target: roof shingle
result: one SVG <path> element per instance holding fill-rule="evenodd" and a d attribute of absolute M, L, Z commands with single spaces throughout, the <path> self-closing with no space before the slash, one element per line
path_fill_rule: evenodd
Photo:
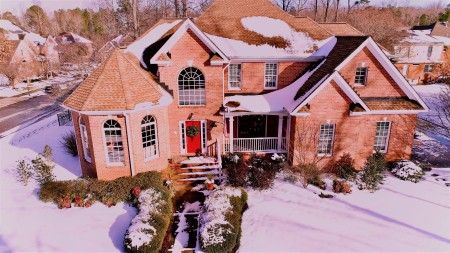
<path fill-rule="evenodd" d="M 140 67 L 139 62 L 131 53 L 125 53 L 120 49 L 115 49 L 111 54 L 83 83 L 64 101 L 64 105 L 72 109 L 80 111 L 114 111 L 131 110 L 135 109 L 137 104 L 149 102 L 156 104 L 162 96 L 162 92 L 156 81 L 152 75 Z"/>

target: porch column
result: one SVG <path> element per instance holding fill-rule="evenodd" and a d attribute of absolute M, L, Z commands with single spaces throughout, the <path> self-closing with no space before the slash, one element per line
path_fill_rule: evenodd
<path fill-rule="evenodd" d="M 234 125 L 234 118 L 235 117 L 231 116 L 229 118 L 229 151 L 230 153 L 234 153 L 234 145 L 233 141 Z"/>
<path fill-rule="evenodd" d="M 285 118 L 281 115 L 279 115 L 278 124 L 278 138 L 277 149 L 279 152 L 282 148 L 282 134 L 283 122 L 283 118 Z"/>

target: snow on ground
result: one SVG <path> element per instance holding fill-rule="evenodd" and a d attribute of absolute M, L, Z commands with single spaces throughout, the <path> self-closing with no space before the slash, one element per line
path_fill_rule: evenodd
<path fill-rule="evenodd" d="M 341 252 L 356 251 L 368 251 L 372 252 L 393 251 L 411 252 L 450 251 L 450 189 L 437 181 L 428 173 L 427 180 L 416 184 L 408 182 L 389 176 L 381 190 L 374 193 L 358 190 L 354 186 L 353 193 L 346 195 L 340 194 L 331 199 L 321 199 L 311 190 L 320 191 L 312 185 L 306 190 L 298 184 L 294 185 L 277 179 L 274 189 L 260 192 L 253 190 L 248 190 L 249 197 L 248 201 L 249 207 L 243 216 L 241 247 L 238 252 L 292 252 L 305 251 L 324 252 L 337 251 Z M 446 175 L 450 178 L 450 169 L 443 169 L 438 172 Z"/>
<path fill-rule="evenodd" d="M 40 187 L 33 182 L 26 187 L 17 182 L 14 176 L 16 161 L 20 159 L 34 159 L 47 143 L 53 150 L 53 154 L 56 165 L 54 172 L 58 180 L 65 180 L 74 179 L 81 175 L 78 157 L 72 157 L 64 152 L 60 147 L 59 138 L 67 132 L 71 131 L 72 127 L 68 126 L 58 126 L 56 115 L 0 139 L 0 252 L 67 252 L 71 251 L 78 252 L 112 252 L 123 251 L 123 241 L 125 232 L 129 225 L 131 220 L 137 213 L 136 209 L 123 203 L 110 208 L 98 203 L 89 208 L 58 209 L 54 203 L 43 203 L 36 197 Z"/>
<path fill-rule="evenodd" d="M 18 96 L 29 91 L 41 88 L 43 88 L 50 85 L 57 84 L 63 85 L 72 82 L 78 81 L 76 77 L 75 77 L 71 74 L 67 75 L 60 75 L 56 77 L 50 79 L 37 81 L 38 82 L 29 83 L 31 84 L 30 88 L 26 82 L 19 83 L 15 85 L 16 89 L 14 89 L 10 86 L 0 86 L 0 97 L 9 97 Z"/>

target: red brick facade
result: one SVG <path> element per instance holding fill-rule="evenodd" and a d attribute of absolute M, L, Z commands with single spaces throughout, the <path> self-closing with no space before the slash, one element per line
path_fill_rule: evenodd
<path fill-rule="evenodd" d="M 72 113 L 83 175 L 108 180 L 123 176 L 130 176 L 133 167 L 135 173 L 153 170 L 164 170 L 168 165 L 168 159 L 183 155 L 194 155 L 182 153 L 180 123 L 189 120 L 206 120 L 206 132 L 207 146 L 214 144 L 218 140 L 222 140 L 224 131 L 224 117 L 219 110 L 227 93 L 236 93 L 243 94 L 264 92 L 264 62 L 242 63 L 242 78 L 241 91 L 228 91 L 228 66 L 211 66 L 209 60 L 213 52 L 189 29 L 170 49 L 170 64 L 166 66 L 158 66 L 159 80 L 173 94 L 173 102 L 167 106 L 163 106 L 145 111 L 131 111 L 126 118 L 122 113 L 105 113 L 100 116 L 83 114 L 83 118 L 88 132 L 92 162 L 87 162 L 83 153 L 78 111 Z M 352 101 L 333 80 L 323 88 L 309 103 L 309 116 L 303 117 L 289 116 L 291 120 L 290 133 L 291 159 L 296 163 L 295 153 L 297 144 L 301 141 L 301 128 L 307 125 L 309 129 L 318 129 L 322 123 L 335 124 L 335 131 L 332 155 L 323 158 L 320 164 L 325 166 L 347 152 L 354 158 L 357 166 L 361 168 L 365 161 L 374 151 L 374 143 L 377 121 L 390 121 L 391 125 L 387 154 L 387 160 L 408 159 L 411 153 L 413 135 L 416 123 L 416 114 L 376 114 L 355 116 L 350 114 Z M 339 72 L 361 98 L 374 97 L 404 97 L 405 93 L 401 89 L 368 49 L 364 49 L 348 62 Z M 206 106 L 187 106 L 179 105 L 178 75 L 185 67 L 195 67 L 204 74 L 206 86 Z M 118 166 L 108 165 L 103 127 L 104 122 L 109 119 L 116 119 L 121 127 L 125 164 Z M 142 140 L 141 121 L 145 115 L 151 115 L 156 119 L 157 127 L 158 157 L 152 160 L 145 160 Z M 278 89 L 284 88 L 296 80 L 309 64 L 301 62 L 279 62 L 278 67 Z M 366 86 L 354 86 L 355 71 L 358 66 L 368 66 L 368 77 Z M 314 156 L 317 152 L 317 146 L 313 145 L 304 154 Z M 283 124 L 282 136 L 286 137 L 287 119 Z M 278 120 L 274 120 L 274 126 L 278 124 Z"/>

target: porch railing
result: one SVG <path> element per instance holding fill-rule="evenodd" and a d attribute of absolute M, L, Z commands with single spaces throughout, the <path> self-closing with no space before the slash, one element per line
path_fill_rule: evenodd
<path fill-rule="evenodd" d="M 281 144 L 279 149 L 278 143 L 279 141 L 278 137 L 263 137 L 259 138 L 232 138 L 233 148 L 233 152 L 268 152 L 266 153 L 273 152 L 286 152 L 286 137 L 281 137 Z M 230 138 L 224 138 L 224 148 L 225 152 L 231 152 L 230 145 Z"/>

